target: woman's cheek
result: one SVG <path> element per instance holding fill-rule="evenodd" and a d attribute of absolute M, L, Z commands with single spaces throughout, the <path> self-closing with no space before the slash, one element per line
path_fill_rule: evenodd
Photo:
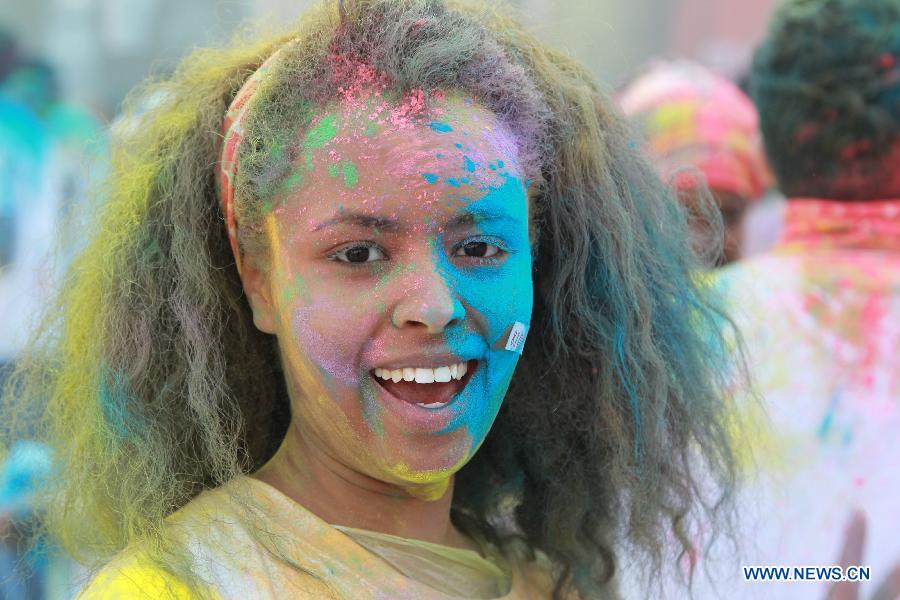
<path fill-rule="evenodd" d="M 517 253 L 509 257 L 503 266 L 499 277 L 495 277 L 484 285 L 488 293 L 479 294 L 481 303 L 480 312 L 486 316 L 489 322 L 491 347 L 496 349 L 499 343 L 500 349 L 504 348 L 507 340 L 502 338 L 508 336 L 510 327 L 516 322 L 522 322 L 526 327 L 530 324 L 533 300 L 533 286 L 531 274 L 531 260 L 528 254 Z"/>
<path fill-rule="evenodd" d="M 365 312 L 361 313 L 358 307 L 342 306 L 337 299 L 342 296 L 331 296 L 321 301 L 314 301 L 308 305 L 299 304 L 294 306 L 290 317 L 292 340 L 296 345 L 300 355 L 306 355 L 314 367 L 318 369 L 322 376 L 335 384 L 356 387 L 359 382 L 359 371 L 358 358 L 367 338 L 367 333 L 370 329 Z"/>

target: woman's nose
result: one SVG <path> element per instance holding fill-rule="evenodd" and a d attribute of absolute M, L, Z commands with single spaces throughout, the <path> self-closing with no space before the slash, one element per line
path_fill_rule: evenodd
<path fill-rule="evenodd" d="M 392 321 L 395 327 L 424 327 L 427 333 L 441 333 L 448 327 L 462 321 L 465 316 L 465 309 L 454 290 L 452 285 L 434 264 L 419 266 L 407 276 L 403 291 L 392 312 Z"/>

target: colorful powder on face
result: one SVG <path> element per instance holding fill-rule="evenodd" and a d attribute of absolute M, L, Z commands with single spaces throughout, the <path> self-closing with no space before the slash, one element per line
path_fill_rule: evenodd
<path fill-rule="evenodd" d="M 344 185 L 348 188 L 354 188 L 358 184 L 359 176 L 356 165 L 351 161 L 342 161 L 342 168 L 344 181 Z"/>
<path fill-rule="evenodd" d="M 489 350 L 478 377 L 472 379 L 466 389 L 468 406 L 453 416 L 442 434 L 464 426 L 471 441 L 470 455 L 474 453 L 484 440 L 508 388 L 519 354 L 495 347 L 497 339 L 505 341 L 510 326 L 515 320 L 530 325 L 533 295 L 527 204 L 524 188 L 520 179 L 506 174 L 503 184 L 498 187 L 490 187 L 486 195 L 468 205 L 465 210 L 473 215 L 479 235 L 501 240 L 509 254 L 502 265 L 485 269 L 460 269 L 438 250 L 440 243 L 435 243 L 435 254 L 448 287 L 488 325 Z M 484 355 L 484 346 L 456 327 L 445 331 L 445 342 L 454 353 L 461 356 Z M 490 215 L 505 215 L 505 219 L 492 219 Z"/>
<path fill-rule="evenodd" d="M 381 120 L 379 131 L 391 136 L 410 127 L 420 127 L 410 149 L 421 152 L 422 168 L 409 173 L 420 178 L 419 189 L 441 182 L 457 190 L 427 191 L 425 205 L 445 195 L 455 211 L 461 202 L 478 206 L 477 210 L 462 209 L 474 216 L 471 237 L 500 239 L 500 245 L 515 251 L 503 268 L 454 258 L 449 254 L 435 215 L 425 212 L 421 228 L 437 232 L 427 240 L 430 247 L 441 250 L 434 267 L 441 271 L 458 302 L 468 302 L 475 318 L 490 325 L 478 336 L 470 330 L 461 338 L 450 332 L 445 339 L 447 347 L 456 354 L 482 358 L 481 373 L 467 390 L 467 399 L 451 414 L 445 414 L 436 425 L 434 435 L 447 435 L 455 444 L 452 462 L 460 461 L 457 467 L 432 470 L 426 466 L 444 463 L 404 451 L 394 457 L 389 468 L 420 491 L 440 497 L 451 476 L 483 442 L 504 398 L 519 355 L 490 347 L 504 335 L 504 331 L 513 321 L 530 322 L 532 294 L 530 252 L 527 222 L 527 203 L 520 179 L 501 176 L 485 167 L 492 157 L 486 157 L 479 146 L 473 150 L 442 135 L 462 128 L 454 121 L 429 123 L 420 113 L 420 94 L 406 94 L 398 106 L 379 109 L 384 94 L 373 104 L 358 96 L 360 111 L 342 105 L 338 111 L 321 118 L 308 130 L 302 156 L 311 167 L 326 176 L 319 179 L 299 165 L 308 186 L 320 181 L 334 191 L 328 204 L 342 212 L 341 194 L 346 194 L 348 206 L 375 200 L 376 211 L 382 205 L 377 193 L 373 195 L 369 187 L 377 186 L 389 169 L 372 170 L 366 160 L 380 142 L 359 135 L 372 128 L 373 120 Z M 356 387 L 360 396 L 353 419 L 359 435 L 377 443 L 395 442 L 394 436 L 414 433 L 396 430 L 395 419 L 380 402 L 378 388 L 370 386 L 370 378 L 358 378 L 352 368 L 358 364 L 349 359 L 333 364 L 322 350 L 330 343 L 313 339 L 323 331 L 293 318 L 292 329 L 303 330 L 304 347 L 318 346 L 317 351 L 307 350 L 309 360 L 319 368 L 321 382 L 335 398 L 348 395 L 343 386 Z M 419 262 L 387 263 L 367 267 L 374 283 L 368 315 L 390 313 L 391 305 L 380 296 L 394 294 L 399 275 L 417 270 Z M 439 146 L 420 148 L 417 135 L 441 136 Z M 463 198 L 461 185 L 476 185 L 473 198 Z M 290 286 L 294 304 L 305 288 Z M 429 157 L 452 159 L 450 163 L 443 162 L 427 166 Z M 365 148 L 364 153 L 347 148 L 356 141 Z M 324 149 L 328 156 L 318 156 L 315 151 Z M 489 214 L 506 216 L 492 221 Z M 367 460 L 378 462 L 379 453 Z M 507 293 L 496 295 L 498 286 Z M 467 312 L 460 303 L 459 314 Z M 362 323 L 349 317 L 346 322 Z M 339 356 L 344 350 L 332 348 Z"/>
<path fill-rule="evenodd" d="M 301 186 L 303 182 L 303 175 L 300 173 L 294 173 L 285 179 L 279 188 L 279 194 L 289 194 Z"/>
<path fill-rule="evenodd" d="M 468 460 L 467 456 L 448 469 L 441 469 L 425 472 L 412 470 L 405 463 L 398 463 L 392 466 L 391 471 L 404 479 L 421 485 L 411 486 L 405 489 L 412 495 L 426 501 L 435 501 L 442 497 L 449 487 L 450 475 L 458 471 Z"/>
<path fill-rule="evenodd" d="M 338 127 L 337 119 L 336 115 L 330 114 L 323 117 L 321 121 L 307 132 L 305 139 L 304 149 L 308 151 L 319 149 L 332 140 L 337 135 Z"/>
<path fill-rule="evenodd" d="M 309 302 L 310 300 L 309 290 L 304 280 L 300 274 L 295 274 L 293 284 L 290 288 L 293 296 L 298 297 L 305 302 Z"/>
<path fill-rule="evenodd" d="M 452 127 L 445 123 L 434 121 L 429 123 L 429 127 L 434 131 L 440 133 L 448 133 L 453 131 Z"/>

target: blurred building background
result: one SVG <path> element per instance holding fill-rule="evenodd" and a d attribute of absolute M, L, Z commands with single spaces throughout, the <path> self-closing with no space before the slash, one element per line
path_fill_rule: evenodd
<path fill-rule="evenodd" d="M 0 26 L 9 30 L 29 53 L 44 58 L 58 70 L 62 91 L 69 100 L 90 106 L 110 118 L 128 90 L 150 72 L 166 72 L 191 47 L 207 44 L 225 35 L 246 18 L 255 18 L 278 23 L 288 22 L 301 13 L 310 0 L 41 0 L 26 2 L 5 2 L 0 5 Z M 544 40 L 571 53 L 590 67 L 603 82 L 612 87 L 651 56 L 674 55 L 696 59 L 729 75 L 739 74 L 764 30 L 768 17 L 778 0 L 536 0 L 511 0 L 511 4 L 520 9 L 526 22 Z"/>

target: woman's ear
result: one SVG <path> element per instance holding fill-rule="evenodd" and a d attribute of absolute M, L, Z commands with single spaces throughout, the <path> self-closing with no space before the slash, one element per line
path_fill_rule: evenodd
<path fill-rule="evenodd" d="M 241 270 L 241 278 L 244 290 L 250 305 L 253 315 L 254 324 L 256 328 L 265 333 L 276 334 L 278 321 L 277 314 L 277 308 L 274 303 L 271 288 L 271 282 L 268 271 L 258 265 L 256 261 L 245 255 L 245 261 Z"/>

